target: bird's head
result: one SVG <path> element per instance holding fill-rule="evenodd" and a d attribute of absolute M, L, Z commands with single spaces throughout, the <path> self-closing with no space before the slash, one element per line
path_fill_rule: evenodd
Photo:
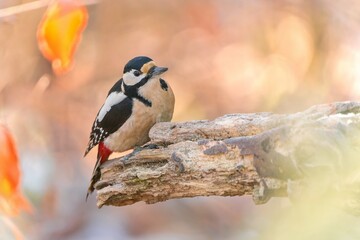
<path fill-rule="evenodd" d="M 164 67 L 160 67 L 156 66 L 154 62 L 151 58 L 143 56 L 139 56 L 132 59 L 125 65 L 123 73 L 123 80 L 126 86 L 133 86 L 140 85 L 136 87 L 139 87 L 144 84 L 150 79 L 160 75 L 168 70 L 168 68 Z"/>

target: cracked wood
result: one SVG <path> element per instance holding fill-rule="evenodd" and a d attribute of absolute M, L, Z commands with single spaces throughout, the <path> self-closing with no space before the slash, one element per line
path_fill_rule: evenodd
<path fill-rule="evenodd" d="M 236 114 L 225 115 L 212 121 L 194 121 L 178 123 L 159 123 L 150 130 L 151 143 L 159 145 L 159 149 L 145 149 L 136 153 L 125 161 L 121 158 L 110 160 L 101 167 L 102 178 L 95 186 L 97 190 L 97 207 L 105 205 L 123 206 L 139 202 L 154 203 L 176 198 L 203 196 L 231 196 L 252 195 L 256 203 L 264 203 L 273 196 L 290 197 L 299 196 L 299 191 L 310 181 L 312 185 L 313 176 L 317 176 L 319 171 L 326 173 L 326 185 L 320 187 L 334 189 L 334 183 L 327 179 L 337 179 L 338 189 L 345 185 L 347 190 L 351 187 L 350 195 L 357 199 L 360 194 L 357 190 L 358 180 L 354 175 L 359 171 L 359 164 L 354 159 L 360 148 L 359 133 L 360 102 L 342 102 L 311 107 L 306 111 L 293 114 L 274 114 L 270 113 Z M 343 172 L 347 173 L 346 182 L 338 180 L 344 178 Z M 315 182 L 324 182 L 317 179 Z"/>

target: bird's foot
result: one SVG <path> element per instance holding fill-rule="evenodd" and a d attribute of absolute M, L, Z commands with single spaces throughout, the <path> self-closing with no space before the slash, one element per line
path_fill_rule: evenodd
<path fill-rule="evenodd" d="M 143 149 L 159 149 L 159 145 L 152 143 L 148 143 L 150 144 L 146 144 L 141 147 Z"/>
<path fill-rule="evenodd" d="M 92 176 L 90 182 L 86 196 L 86 202 L 89 196 L 95 189 L 94 185 L 100 180 L 101 176 L 100 168 L 98 166 L 94 171 Z"/>
<path fill-rule="evenodd" d="M 120 162 L 122 168 L 126 168 L 125 167 L 128 163 L 131 157 L 133 157 L 135 155 L 134 150 L 133 152 L 127 155 L 123 156 Z"/>
<path fill-rule="evenodd" d="M 139 152 L 145 149 L 158 149 L 159 147 L 158 145 L 154 144 L 147 144 L 143 146 L 139 146 L 135 147 L 133 151 L 129 154 L 123 157 L 121 163 L 122 167 L 126 167 L 125 166 L 133 156 L 134 156 Z"/>

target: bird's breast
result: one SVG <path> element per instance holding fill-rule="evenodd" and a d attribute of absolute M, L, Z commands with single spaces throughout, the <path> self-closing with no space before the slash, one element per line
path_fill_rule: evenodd
<path fill-rule="evenodd" d="M 172 117 L 174 108 L 174 103 L 175 101 L 173 93 L 170 87 L 165 91 L 161 86 L 158 78 L 157 81 L 153 81 L 147 85 L 147 88 L 138 89 L 140 94 L 151 102 L 151 107 L 136 99 L 134 99 L 132 114 L 126 122 L 115 132 L 105 139 L 104 143 L 109 149 L 115 152 L 122 152 L 144 144 L 150 140 L 148 135 L 151 128 L 155 123 L 165 121 L 170 121 Z"/>

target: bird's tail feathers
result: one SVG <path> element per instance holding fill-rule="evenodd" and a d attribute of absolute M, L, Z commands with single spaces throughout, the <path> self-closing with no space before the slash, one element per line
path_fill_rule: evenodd
<path fill-rule="evenodd" d="M 85 157 L 90 151 L 94 146 L 92 140 L 90 140 L 88 144 L 85 152 L 83 157 Z"/>
<path fill-rule="evenodd" d="M 103 142 L 100 142 L 99 145 L 98 149 L 97 160 L 94 168 L 88 189 L 86 197 L 86 201 L 87 200 L 89 195 L 94 191 L 95 187 L 94 188 L 95 183 L 99 181 L 101 177 L 101 173 L 100 168 L 101 164 L 105 162 L 109 157 L 112 152 L 108 149 L 105 146 Z"/>

